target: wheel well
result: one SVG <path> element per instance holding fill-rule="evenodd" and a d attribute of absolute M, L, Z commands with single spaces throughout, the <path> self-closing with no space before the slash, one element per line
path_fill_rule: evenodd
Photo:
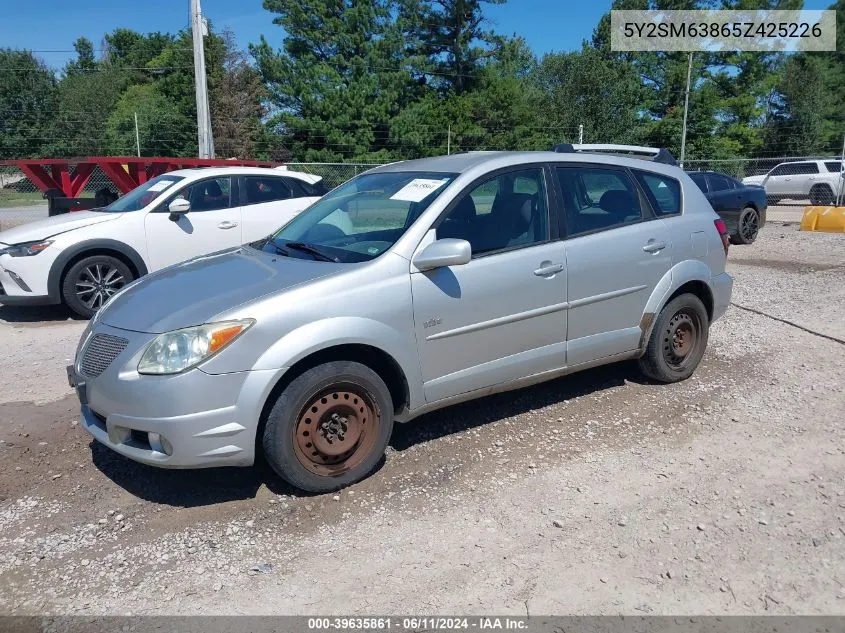
<path fill-rule="evenodd" d="M 388 388 L 394 405 L 394 414 L 400 411 L 409 403 L 409 390 L 406 376 L 394 358 L 376 347 L 362 344 L 344 344 L 317 351 L 296 362 L 279 380 L 272 390 L 263 406 L 256 435 L 256 447 L 260 448 L 267 417 L 279 395 L 294 379 L 309 369 L 328 362 L 339 361 L 352 361 L 366 365 L 380 376 Z"/>
<path fill-rule="evenodd" d="M 810 190 L 811 192 L 815 189 L 817 190 L 823 188 L 825 188 L 832 193 L 833 191 L 832 187 L 829 184 L 825 183 L 817 183 L 813 185 L 812 185 Z"/>
<path fill-rule="evenodd" d="M 136 280 L 140 275 L 137 267 L 130 258 L 118 251 L 105 248 L 94 248 L 89 250 L 85 250 L 73 256 L 65 265 L 59 280 L 59 290 L 60 294 L 65 281 L 66 276 L 71 267 L 85 258 L 100 255 L 113 257 L 119 260 L 127 266 Z"/>
<path fill-rule="evenodd" d="M 692 294 L 696 296 L 701 300 L 705 307 L 708 315 L 708 320 L 712 320 L 713 310 L 713 298 L 712 293 L 708 286 L 703 281 L 689 281 L 681 286 L 670 296 L 666 302 L 667 304 L 677 297 L 683 294 Z"/>

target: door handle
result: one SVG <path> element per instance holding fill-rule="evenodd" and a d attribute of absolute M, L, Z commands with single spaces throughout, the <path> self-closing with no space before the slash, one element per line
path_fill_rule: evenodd
<path fill-rule="evenodd" d="M 650 253 L 656 253 L 666 248 L 668 243 L 662 241 L 658 242 L 651 240 L 643 247 L 643 251 Z"/>
<path fill-rule="evenodd" d="M 534 271 L 534 275 L 542 277 L 547 277 L 552 276 L 564 270 L 564 264 L 553 264 L 550 262 L 542 262 L 539 268 Z"/>
<path fill-rule="evenodd" d="M 233 222 L 229 221 L 222 221 L 216 226 L 220 229 L 224 229 L 225 230 L 235 228 L 238 226 L 238 223 Z"/>

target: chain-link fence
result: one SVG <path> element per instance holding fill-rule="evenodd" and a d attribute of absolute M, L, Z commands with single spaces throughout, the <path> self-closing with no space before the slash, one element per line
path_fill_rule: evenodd
<path fill-rule="evenodd" d="M 9 166 L 0 166 L 0 208 L 47 204 L 43 193 L 34 182 L 29 179 L 17 167 Z M 105 188 L 119 195 L 117 187 L 113 184 L 109 178 L 99 167 L 95 167 L 89 180 L 79 197 L 93 197 L 97 191 Z"/>
<path fill-rule="evenodd" d="M 841 158 L 833 156 L 814 157 L 786 157 L 707 159 L 694 159 L 685 161 L 684 169 L 688 171 L 712 171 L 726 174 L 741 181 L 744 177 L 766 175 L 783 163 L 804 163 L 798 168 L 799 174 L 785 174 L 780 183 L 770 179 L 765 183 L 770 205 L 803 205 L 810 201 L 826 203 L 835 200 L 840 188 L 845 198 L 841 174 L 834 173 L 839 167 Z M 0 166 L 0 209 L 46 205 L 46 201 L 40 189 L 16 167 Z M 287 169 L 321 176 L 327 187 L 332 188 L 378 165 L 377 163 L 287 163 Z M 99 168 L 96 168 L 80 197 L 93 197 L 97 191 L 105 187 L 118 194 L 116 187 Z M 817 193 L 822 190 L 823 196 L 810 195 L 812 186 Z M 794 185 L 794 190 L 788 190 L 788 185 Z M 778 184 L 781 189 L 772 189 Z M 786 171 L 795 171 L 794 167 Z"/>
<path fill-rule="evenodd" d="M 298 171 L 310 174 L 321 176 L 326 186 L 331 189 L 362 173 L 379 165 L 379 163 L 287 163 L 287 168 L 292 171 Z"/>
<path fill-rule="evenodd" d="M 805 157 L 786 156 L 746 159 L 739 158 L 725 159 L 698 159 L 684 161 L 684 169 L 689 172 L 710 171 L 728 175 L 740 181 L 747 177 L 760 176 L 768 176 L 762 184 L 766 190 L 769 205 L 792 206 L 803 206 L 807 204 L 834 204 L 838 197 L 845 193 L 842 170 L 841 156 L 821 156 Z"/>
<path fill-rule="evenodd" d="M 38 206 L 47 204 L 42 191 L 15 166 L 0 166 L 0 208 Z M 287 168 L 292 171 L 298 171 L 321 176 L 327 187 L 332 188 L 378 165 L 373 163 L 287 163 Z M 95 193 L 104 187 L 116 194 L 120 193 L 107 175 L 97 166 L 79 197 L 94 197 Z"/>

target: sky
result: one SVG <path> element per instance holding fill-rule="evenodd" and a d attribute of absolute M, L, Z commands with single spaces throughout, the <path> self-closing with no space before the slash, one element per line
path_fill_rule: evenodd
<path fill-rule="evenodd" d="M 74 56 L 71 44 L 80 36 L 88 37 L 99 48 L 104 33 L 119 27 L 131 28 L 142 33 L 154 31 L 175 32 L 190 25 L 190 0 L 82 0 L 75 2 L 68 0 L 42 0 L 36 1 L 0 0 L 0 5 L 14 6 L 14 10 L 0 10 L 0 47 L 31 49 L 51 67 L 59 68 Z M 485 11 L 495 31 L 508 35 L 516 34 L 524 36 L 536 54 L 579 48 L 583 39 L 589 39 L 598 20 L 610 7 L 610 0 L 509 0 L 505 5 L 486 5 Z M 263 33 L 276 49 L 281 45 L 283 30 L 272 23 L 273 14 L 263 9 L 261 0 L 202 0 L 203 14 L 212 21 L 215 32 L 231 27 L 240 46 L 246 48 L 250 42 L 257 42 Z"/>
<path fill-rule="evenodd" d="M 74 56 L 72 44 L 80 35 L 89 38 L 99 49 L 103 34 L 119 27 L 130 28 L 143 33 L 154 31 L 176 32 L 190 25 L 190 0 L 52 0 L 0 0 L 0 47 L 31 49 L 52 68 L 60 68 Z M 495 31 L 505 35 L 517 34 L 524 37 L 537 55 L 555 51 L 578 50 L 582 41 L 589 38 L 600 17 L 610 8 L 611 0 L 509 0 L 504 5 L 485 5 L 485 13 Z M 263 9 L 261 0 L 202 0 L 203 14 L 211 20 L 216 31 L 229 27 L 235 34 L 239 46 L 245 49 L 252 42 L 257 42 L 263 33 L 276 49 L 281 45 L 283 30 L 272 23 L 273 14 Z M 805 9 L 827 9 L 833 0 L 804 0 Z"/>

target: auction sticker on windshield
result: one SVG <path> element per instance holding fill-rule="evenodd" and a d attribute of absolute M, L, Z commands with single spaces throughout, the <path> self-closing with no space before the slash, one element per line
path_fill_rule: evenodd
<path fill-rule="evenodd" d="M 148 191 L 153 192 L 157 192 L 162 191 L 177 181 L 171 180 L 162 180 L 157 182 L 149 187 Z"/>
<path fill-rule="evenodd" d="M 395 200 L 414 202 L 419 202 L 448 182 L 448 178 L 442 179 L 415 179 L 411 181 L 389 198 Z"/>

